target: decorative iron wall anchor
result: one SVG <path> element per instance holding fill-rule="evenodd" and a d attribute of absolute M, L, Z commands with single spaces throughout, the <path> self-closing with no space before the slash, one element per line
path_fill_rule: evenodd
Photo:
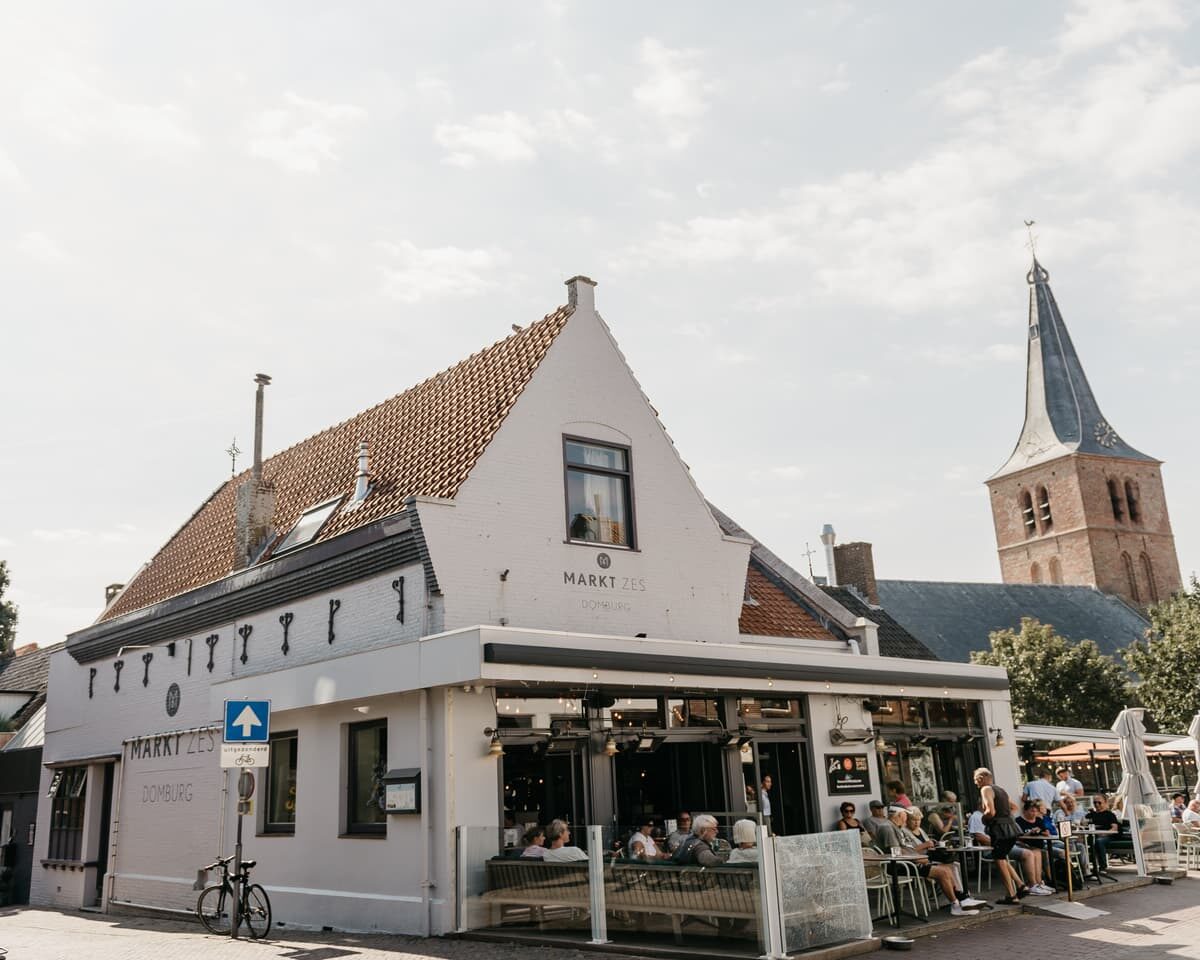
<path fill-rule="evenodd" d="M 153 658 L 153 652 L 148 651 L 142 655 L 142 660 L 144 665 L 143 686 L 148 686 L 149 680 L 148 676 L 150 663 Z"/>
<path fill-rule="evenodd" d="M 392 581 L 392 589 L 397 592 L 399 608 L 396 619 L 403 624 L 405 616 L 405 595 L 404 591 L 405 581 L 405 577 L 402 576 Z"/>
<path fill-rule="evenodd" d="M 283 642 L 281 648 L 283 654 L 288 656 L 289 648 L 289 632 L 290 626 L 294 619 L 294 614 L 289 612 L 279 616 L 279 621 L 283 628 Z"/>
<path fill-rule="evenodd" d="M 246 664 L 248 660 L 247 647 L 247 642 L 249 637 L 253 631 L 253 626 L 250 624 L 245 624 L 236 631 L 242 639 L 242 649 L 240 657 L 241 664 Z"/>
<path fill-rule="evenodd" d="M 209 649 L 209 656 L 207 664 L 207 670 L 211 673 L 214 666 L 214 650 L 219 638 L 219 634 L 213 634 L 204 639 Z"/>
<path fill-rule="evenodd" d="M 193 639 L 188 637 L 187 675 L 190 677 L 192 665 L 192 657 Z"/>
<path fill-rule="evenodd" d="M 93 698 L 93 694 L 94 680 L 97 674 L 97 668 L 91 667 L 89 670 L 89 686 L 88 693 L 89 699 Z"/>
<path fill-rule="evenodd" d="M 116 660 L 113 665 L 115 672 L 114 692 L 119 692 L 120 686 L 120 674 L 124 664 L 123 660 Z"/>
<path fill-rule="evenodd" d="M 329 602 L 328 635 L 328 643 L 332 645 L 335 639 L 334 624 L 334 619 L 336 614 L 340 608 L 341 604 L 340 600 L 332 599 Z"/>

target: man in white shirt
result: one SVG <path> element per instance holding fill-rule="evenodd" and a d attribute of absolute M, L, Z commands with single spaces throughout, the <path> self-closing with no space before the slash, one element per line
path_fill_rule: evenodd
<path fill-rule="evenodd" d="M 1056 785 L 1059 794 L 1068 793 L 1076 797 L 1081 797 L 1085 794 L 1082 783 L 1071 776 L 1069 770 L 1065 767 L 1060 767 L 1055 771 L 1059 781 Z"/>
<path fill-rule="evenodd" d="M 661 853 L 652 835 L 653 826 L 650 822 L 641 826 L 639 830 L 630 837 L 628 848 L 629 856 L 643 860 L 652 861 L 661 859 L 666 855 Z"/>
<path fill-rule="evenodd" d="M 1200 799 L 1192 799 L 1183 813 L 1182 818 L 1182 822 L 1185 827 L 1191 830 L 1195 830 L 1200 829 Z"/>
<path fill-rule="evenodd" d="M 1055 788 L 1050 779 L 1051 775 L 1049 769 L 1043 768 L 1039 770 L 1037 778 L 1027 783 L 1023 792 L 1025 798 L 1042 801 L 1046 806 L 1047 810 L 1052 810 L 1058 801 L 1059 793 Z"/>
<path fill-rule="evenodd" d="M 573 861 L 588 860 L 587 854 L 577 846 L 569 845 L 571 838 L 569 826 L 565 821 L 556 819 L 546 828 L 546 849 L 542 859 L 546 861 L 568 862 Z"/>

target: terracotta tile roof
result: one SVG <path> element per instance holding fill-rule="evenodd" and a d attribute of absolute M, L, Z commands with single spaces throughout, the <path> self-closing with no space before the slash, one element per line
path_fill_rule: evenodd
<path fill-rule="evenodd" d="M 325 540 L 400 511 L 409 496 L 453 498 L 515 403 L 573 311 L 561 306 L 557 311 L 417 385 L 264 461 L 263 478 L 276 488 L 276 509 L 272 526 L 283 536 L 307 508 L 354 490 L 358 443 L 370 442 L 372 492 L 359 508 L 349 512 L 338 509 L 315 540 Z M 108 620 L 217 580 L 234 571 L 236 490 L 251 475 L 248 470 L 223 484 L 135 577 L 101 619 Z"/>
<path fill-rule="evenodd" d="M 827 630 L 802 606 L 752 561 L 747 570 L 747 590 L 754 603 L 744 604 L 739 620 L 740 634 L 747 635 L 801 638 L 835 641 L 835 637 Z"/>

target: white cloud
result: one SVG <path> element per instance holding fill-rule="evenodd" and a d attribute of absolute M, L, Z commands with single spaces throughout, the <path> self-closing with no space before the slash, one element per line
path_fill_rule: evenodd
<path fill-rule="evenodd" d="M 39 528 L 32 531 L 32 536 L 37 540 L 49 543 L 59 543 L 76 542 L 90 538 L 91 534 L 85 530 L 76 528 L 43 529 Z"/>
<path fill-rule="evenodd" d="M 414 303 L 429 299 L 454 299 L 478 296 L 498 286 L 499 282 L 495 275 L 508 259 L 498 251 L 482 249 L 466 249 L 452 246 L 433 248 L 419 248 L 407 240 L 399 244 L 381 243 L 380 247 L 389 257 L 382 269 L 384 294 L 405 303 Z"/>
<path fill-rule="evenodd" d="M 997 343 L 987 347 L 986 352 L 988 356 L 997 361 L 1004 362 L 1024 361 L 1027 351 L 1020 345 L 1013 343 Z"/>
<path fill-rule="evenodd" d="M 653 38 L 644 38 L 639 45 L 639 58 L 646 71 L 645 77 L 632 91 L 636 103 L 665 125 L 668 146 L 677 149 L 685 147 L 691 139 L 695 125 L 709 109 L 708 98 L 713 85 L 705 80 L 699 66 L 700 56 L 699 51 L 674 49 Z"/>
<path fill-rule="evenodd" d="M 1185 26 L 1187 21 L 1178 3 L 1173 0 L 1075 0 L 1064 19 L 1065 28 L 1059 39 L 1060 48 L 1066 53 L 1076 53 L 1112 43 L 1133 34 L 1139 34 L 1153 30 L 1178 29 Z"/>
<path fill-rule="evenodd" d="M 343 131 L 366 120 L 367 112 L 359 106 L 305 98 L 289 91 L 284 97 L 284 106 L 261 111 L 248 122 L 248 148 L 249 155 L 270 161 L 289 172 L 311 174 L 319 173 L 324 165 L 335 162 L 339 159 L 338 148 Z"/>
<path fill-rule="evenodd" d="M 23 186 L 24 181 L 20 171 L 16 164 L 2 147 L 0 147 L 0 185 L 7 185 L 15 187 Z"/>
<path fill-rule="evenodd" d="M 799 465 L 784 465 L 771 468 L 770 473 L 773 475 L 782 479 L 793 480 L 801 479 L 806 476 L 808 470 L 804 467 Z"/>
<path fill-rule="evenodd" d="M 586 145 L 594 134 L 594 125 L 590 118 L 574 109 L 545 111 L 536 119 L 510 111 L 494 114 L 478 115 L 463 123 L 441 123 L 434 129 L 434 140 L 447 151 L 445 163 L 462 167 L 473 167 L 482 160 L 500 163 L 517 163 L 533 161 L 538 155 L 538 146 L 544 142 L 578 150 Z"/>
<path fill-rule="evenodd" d="M 6 548 L 11 547 L 15 545 L 15 541 L 9 538 L 4 537 L 0 537 L 0 548 Z"/>
<path fill-rule="evenodd" d="M 136 530 L 134 526 L 122 523 L 105 530 L 89 530 L 71 527 L 61 528 L 38 528 L 31 531 L 34 539 L 44 543 L 103 543 L 107 544 L 127 542 L 129 538 L 128 534 Z"/>
<path fill-rule="evenodd" d="M 18 249 L 24 254 L 35 261 L 46 264 L 59 263 L 69 259 L 54 239 L 40 231 L 31 231 L 21 236 L 17 243 Z"/>
<path fill-rule="evenodd" d="M 848 71 L 847 64 L 843 63 L 839 63 L 836 68 L 833 76 L 819 85 L 818 89 L 823 93 L 831 95 L 842 93 L 849 89 L 850 85 L 848 78 Z"/>

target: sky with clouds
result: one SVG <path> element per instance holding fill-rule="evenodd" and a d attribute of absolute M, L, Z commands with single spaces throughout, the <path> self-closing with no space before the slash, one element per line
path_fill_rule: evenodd
<path fill-rule="evenodd" d="M 825 521 L 844 539 L 872 540 L 880 577 L 995 581 L 999 575 L 984 479 L 1008 457 L 1022 424 L 1028 255 L 1023 218 L 1037 219 L 1038 251 L 1106 416 L 1132 444 L 1162 460 L 1184 577 L 1200 566 L 1200 451 L 1193 442 L 1200 241 L 1200 9 L 1176 0 L 871 4 L 610 3 L 114 3 L 8 3 L 0 7 L 0 557 L 9 560 L 24 642 L 52 643 L 95 619 L 106 583 L 127 580 L 227 475 L 230 438 L 251 447 L 254 372 L 271 373 L 265 447 L 274 452 L 434 373 L 564 301 L 563 279 L 582 272 L 598 280 L 597 304 L 705 494 L 799 569 Z"/>

